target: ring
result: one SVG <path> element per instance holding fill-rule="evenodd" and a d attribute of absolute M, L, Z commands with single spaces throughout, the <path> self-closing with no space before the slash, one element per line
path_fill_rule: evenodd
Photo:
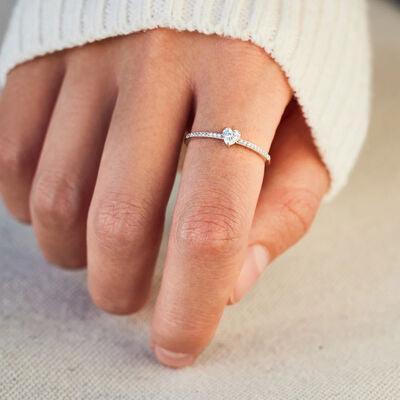
<path fill-rule="evenodd" d="M 247 140 L 241 139 L 241 134 L 239 130 L 235 130 L 231 128 L 226 128 L 221 132 L 199 131 L 194 132 L 190 132 L 185 135 L 186 140 L 193 138 L 209 138 L 214 139 L 223 140 L 225 144 L 229 147 L 236 144 L 244 147 L 253 151 L 263 158 L 263 160 L 269 164 L 271 160 L 269 153 L 259 146 Z"/>

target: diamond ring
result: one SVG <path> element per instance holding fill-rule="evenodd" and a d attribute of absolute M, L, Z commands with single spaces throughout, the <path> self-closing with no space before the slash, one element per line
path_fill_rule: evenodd
<path fill-rule="evenodd" d="M 186 140 L 193 138 L 209 138 L 223 140 L 225 144 L 229 147 L 236 144 L 247 148 L 253 151 L 263 158 L 268 164 L 272 161 L 269 153 L 259 146 L 247 140 L 241 139 L 241 135 L 240 131 L 230 128 L 226 128 L 221 132 L 197 131 L 188 133 L 184 136 Z"/>

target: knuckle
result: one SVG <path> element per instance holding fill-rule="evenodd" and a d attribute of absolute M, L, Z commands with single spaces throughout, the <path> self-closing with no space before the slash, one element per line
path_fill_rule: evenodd
<path fill-rule="evenodd" d="M 127 247 L 133 244 L 137 246 L 141 244 L 145 235 L 143 233 L 149 230 L 151 215 L 150 207 L 144 203 L 140 204 L 136 203 L 128 196 L 113 193 L 109 197 L 99 202 L 99 205 L 94 212 L 93 223 L 93 231 L 98 241 L 105 247 Z"/>
<path fill-rule="evenodd" d="M 169 29 L 158 28 L 132 35 L 128 35 L 126 39 L 128 53 L 126 58 L 126 62 L 121 63 L 121 75 L 124 84 L 130 91 L 137 87 L 138 75 L 143 89 L 149 87 L 149 90 L 154 91 L 154 81 L 166 88 L 175 91 L 181 86 L 184 91 L 191 83 L 191 74 L 190 63 L 187 56 L 187 47 L 183 45 L 184 41 L 183 38 L 187 37 L 187 33 L 174 31 Z M 132 44 L 135 49 L 140 51 L 140 63 L 137 62 L 137 51 L 131 52 Z M 163 68 L 158 67 L 162 62 Z"/>
<path fill-rule="evenodd" d="M 143 35 L 146 41 L 146 45 L 151 53 L 155 55 L 160 54 L 165 54 L 171 46 L 175 41 L 178 34 L 172 30 L 159 28 L 158 29 L 154 29 L 147 32 Z"/>
<path fill-rule="evenodd" d="M 217 43 L 218 54 L 221 59 L 228 57 L 233 62 L 228 65 L 222 64 L 226 67 L 231 69 L 236 72 L 239 71 L 244 71 L 254 77 L 261 77 L 261 71 L 265 70 L 266 66 L 272 64 L 273 62 L 270 56 L 257 46 L 256 46 L 251 43 L 241 41 L 233 40 L 219 39 Z"/>
<path fill-rule="evenodd" d="M 270 56 L 264 52 L 258 47 L 249 42 L 245 42 L 238 40 L 228 40 L 220 38 L 217 42 L 217 47 L 220 55 L 224 57 L 228 56 L 234 60 L 236 64 L 243 68 L 243 67 L 248 68 L 257 63 L 261 63 L 265 65 L 266 60 L 271 61 Z M 243 57 L 244 54 L 247 57 Z M 245 62 L 248 60 L 250 62 Z"/>
<path fill-rule="evenodd" d="M 78 222 L 81 212 L 82 201 L 80 194 L 75 185 L 73 185 L 69 179 L 52 173 L 50 174 L 46 173 L 41 176 L 39 176 L 34 186 L 31 196 L 31 208 L 32 212 L 41 223 L 52 226 L 61 226 L 65 229 L 72 228 Z"/>
<path fill-rule="evenodd" d="M 221 73 L 226 74 L 231 74 L 238 77 L 237 82 L 235 79 L 235 85 L 240 85 L 243 91 L 250 91 L 257 94 L 259 90 L 268 91 L 270 97 L 276 100 L 283 99 L 287 102 L 291 96 L 291 89 L 284 74 L 278 65 L 265 51 L 251 43 L 247 42 L 232 40 L 227 40 L 224 38 L 219 40 L 217 45 L 218 49 L 217 55 L 218 65 L 221 65 Z M 223 62 L 228 58 L 233 62 L 227 63 Z M 238 90 L 233 86 L 233 90 Z"/>
<path fill-rule="evenodd" d="M 301 237 L 307 232 L 311 224 L 318 209 L 320 201 L 319 197 L 311 191 L 307 189 L 294 189 L 286 192 L 281 198 L 279 205 L 280 211 L 279 213 L 280 217 L 284 222 L 285 226 L 290 227 L 296 237 Z"/>
<path fill-rule="evenodd" d="M 10 141 L 0 137 L 0 147 L 2 150 L 0 153 L 0 179 L 2 180 L 6 179 L 11 176 L 17 178 L 23 176 L 26 172 L 26 171 L 30 170 L 33 163 L 33 158 L 29 151 L 16 145 Z"/>
<path fill-rule="evenodd" d="M 218 253 L 231 253 L 239 250 L 242 237 L 243 228 L 242 219 L 239 212 L 233 207 L 228 206 L 229 203 L 223 202 L 204 200 L 190 202 L 186 204 L 178 216 L 175 231 L 175 239 L 179 249 L 195 254 L 207 252 Z"/>

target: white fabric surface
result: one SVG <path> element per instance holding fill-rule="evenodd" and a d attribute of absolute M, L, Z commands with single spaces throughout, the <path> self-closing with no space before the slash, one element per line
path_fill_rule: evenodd
<path fill-rule="evenodd" d="M 214 33 L 251 41 L 266 49 L 285 71 L 309 125 L 322 158 L 330 171 L 332 185 L 327 198 L 336 194 L 345 183 L 365 137 L 369 118 L 369 84 L 370 72 L 369 45 L 366 21 L 365 0 L 301 0 L 295 1 L 279 0 L 76 0 L 19 0 L 0 57 L 0 83 L 4 80 L 6 73 L 17 64 L 40 55 L 109 37 L 157 27 L 163 27 L 181 30 L 194 30 L 209 34 Z"/>
<path fill-rule="evenodd" d="M 400 13 L 380 0 L 372 2 L 373 34 L 375 53 L 375 93 L 371 131 L 350 183 L 334 203 L 324 206 L 310 234 L 297 246 L 277 261 L 265 274 L 256 289 L 239 305 L 228 308 L 214 342 L 193 367 L 177 371 L 165 368 L 156 363 L 147 347 L 150 306 L 138 315 L 120 318 L 103 314 L 91 305 L 85 286 L 85 273 L 61 271 L 47 265 L 39 254 L 30 229 L 16 224 L 0 209 L 0 400 L 81 400 L 179 399 L 358 400 L 398 400 L 400 396 L 400 258 L 399 246 L 400 230 L 399 108 L 400 96 Z"/>

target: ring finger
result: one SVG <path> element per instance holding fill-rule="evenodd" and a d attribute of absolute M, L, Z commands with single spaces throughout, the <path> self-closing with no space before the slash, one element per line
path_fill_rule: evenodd
<path fill-rule="evenodd" d="M 183 168 L 181 184 L 173 219 L 165 269 L 154 315 L 152 340 L 156 355 L 161 362 L 172 367 L 180 367 L 190 364 L 211 340 L 237 277 L 244 258 L 253 217 L 263 179 L 265 165 L 260 156 L 249 150 L 238 146 L 227 148 L 219 141 L 211 139 L 191 139 L 188 148 Z M 278 68 L 263 54 L 259 65 L 251 66 L 246 75 L 247 79 L 241 84 L 226 77 L 243 75 L 224 69 L 209 74 L 216 80 L 203 82 L 197 96 L 197 110 L 193 130 L 220 130 L 230 125 L 241 130 L 243 137 L 265 148 L 269 148 L 277 126 L 290 96 L 290 91 L 285 79 Z M 253 93 L 250 101 L 248 93 Z"/>

